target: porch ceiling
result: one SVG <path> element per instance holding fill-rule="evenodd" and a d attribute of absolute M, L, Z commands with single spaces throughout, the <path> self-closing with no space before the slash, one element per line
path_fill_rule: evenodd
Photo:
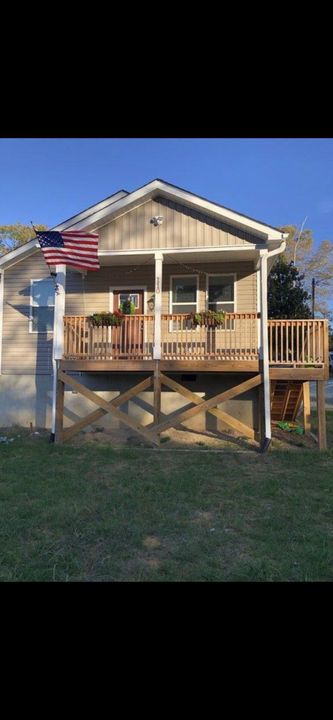
<path fill-rule="evenodd" d="M 198 251 L 180 252 L 170 248 L 166 250 L 162 250 L 165 264 L 177 264 L 177 261 L 186 264 L 201 263 L 217 263 L 240 262 L 257 262 L 259 258 L 259 250 L 252 248 L 242 248 L 241 251 L 233 249 L 228 250 Z M 119 254 L 112 253 L 104 254 L 99 254 L 100 266 L 129 266 L 143 263 L 147 257 L 151 256 L 146 265 L 155 265 L 154 249 L 148 250 L 144 253 L 134 254 L 135 251 Z"/>

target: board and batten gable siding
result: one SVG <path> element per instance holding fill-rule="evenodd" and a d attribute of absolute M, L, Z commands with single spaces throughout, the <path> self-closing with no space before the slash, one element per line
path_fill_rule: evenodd
<path fill-rule="evenodd" d="M 53 370 L 52 362 L 53 340 L 53 333 L 29 333 L 30 301 L 31 279 L 46 279 L 51 276 L 42 253 L 37 253 L 6 269 L 4 273 L 3 340 L 1 373 L 11 375 L 50 374 Z"/>
<path fill-rule="evenodd" d="M 227 246 L 246 246 L 250 244 L 264 243 L 262 239 L 250 233 L 183 205 L 164 198 L 159 197 L 144 204 L 128 212 L 99 229 L 99 245 L 100 251 L 116 250 L 145 250 L 149 249 Z M 150 222 L 153 216 L 163 216 L 163 225 L 155 226 Z"/>

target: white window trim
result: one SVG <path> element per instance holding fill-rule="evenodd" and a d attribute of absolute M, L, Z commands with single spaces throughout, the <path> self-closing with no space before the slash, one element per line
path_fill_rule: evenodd
<path fill-rule="evenodd" d="M 29 334 L 37 334 L 46 335 L 54 333 L 54 323 L 52 329 L 44 331 L 33 330 L 33 322 L 32 307 L 39 307 L 33 305 L 33 292 L 32 294 L 33 283 L 43 281 L 53 282 L 53 285 L 55 285 L 53 278 L 47 278 L 34 278 L 30 280 L 30 297 L 29 320 Z M 40 306 L 43 307 L 53 307 L 55 310 L 55 296 L 54 298 L 54 304 L 49 306 Z M 55 291 L 55 286 L 54 289 Z"/>
<path fill-rule="evenodd" d="M 173 279 L 180 278 L 190 278 L 196 280 L 196 306 L 194 312 L 198 312 L 199 294 L 199 275 L 189 274 L 178 274 L 174 275 L 171 275 L 170 278 L 169 304 L 169 312 L 172 316 L 173 312 L 172 291 Z M 170 321 L 170 325 L 169 332 L 177 332 L 177 329 L 173 328 L 173 323 L 174 322 Z M 192 307 L 193 309 L 193 303 L 188 303 Z M 182 305 L 187 304 L 185 303 L 181 303 Z M 195 330 L 198 328 L 191 328 Z M 190 313 L 193 310 L 189 310 Z"/>
<path fill-rule="evenodd" d="M 109 311 L 113 313 L 114 299 L 114 291 L 127 290 L 126 285 L 119 285 L 115 286 L 109 287 L 110 296 L 109 301 Z M 140 285 L 134 284 L 130 286 L 129 285 L 128 290 L 131 291 L 131 289 L 144 290 L 143 305 L 143 315 L 150 314 L 146 312 L 147 306 L 147 286 Z"/>
<path fill-rule="evenodd" d="M 237 273 L 223 273 L 211 273 L 207 274 L 206 281 L 206 310 L 209 310 L 209 277 L 233 277 L 234 283 L 234 313 L 238 312 L 237 311 Z M 230 329 L 231 331 L 235 331 L 235 322 L 231 320 Z M 223 310 L 223 304 L 221 308 Z M 229 333 L 229 328 L 228 331 Z"/>
<path fill-rule="evenodd" d="M 199 275 L 189 274 L 178 274 L 176 275 L 171 275 L 170 278 L 170 282 L 169 305 L 169 313 L 172 314 L 172 305 L 173 307 L 172 298 L 172 289 L 173 279 L 180 278 L 188 278 L 195 279 L 196 281 L 196 306 L 195 311 L 199 310 L 198 309 L 199 283 Z M 193 303 L 187 303 L 192 306 L 193 306 Z M 183 304 L 187 304 L 185 303 L 180 303 Z"/>
<path fill-rule="evenodd" d="M 234 312 L 237 312 L 237 277 L 237 273 L 223 273 L 219 272 L 221 273 L 211 273 L 207 274 L 206 281 L 206 310 L 210 309 L 209 308 L 209 278 L 212 277 L 233 277 L 234 281 Z"/>

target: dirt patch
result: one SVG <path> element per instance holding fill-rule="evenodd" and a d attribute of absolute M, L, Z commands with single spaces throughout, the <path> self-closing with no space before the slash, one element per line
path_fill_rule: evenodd
<path fill-rule="evenodd" d="M 184 428 L 171 428 L 161 435 L 161 443 L 159 451 L 163 452 L 172 450 L 223 451 L 256 451 L 259 446 L 257 442 L 233 432 L 209 431 L 196 431 Z M 91 432 L 82 432 L 70 439 L 67 444 L 78 445 L 90 442 L 100 445 L 110 444 L 114 449 L 135 448 L 143 448 L 152 449 L 154 445 L 130 429 L 122 428 L 120 429 L 101 429 Z M 293 432 L 287 432 L 279 428 L 276 423 L 272 425 L 272 440 L 270 451 L 276 449 L 299 451 L 305 448 L 314 449 L 318 446 L 313 438 Z"/>
<path fill-rule="evenodd" d="M 143 540 L 143 545 L 146 547 L 151 548 L 155 548 L 160 546 L 161 544 L 161 542 L 157 537 L 153 536 L 146 536 Z"/>
<path fill-rule="evenodd" d="M 171 428 L 161 435 L 161 444 L 158 452 L 167 452 L 181 450 L 205 452 L 210 451 L 256 451 L 259 447 L 257 442 L 233 432 L 211 431 L 199 431 L 183 428 Z M 115 449 L 135 448 L 142 449 L 154 449 L 153 445 L 144 438 L 130 429 L 122 428 L 107 429 L 99 426 L 89 432 L 81 431 L 67 441 L 65 445 L 80 446 L 90 442 L 99 446 L 108 445 Z M 295 432 L 288 432 L 278 427 L 277 423 L 272 423 L 272 442 L 268 451 L 279 450 L 285 450 L 302 451 L 302 449 L 316 449 L 318 445 L 312 436 L 299 435 Z M 50 431 L 38 427 L 31 432 L 26 428 L 14 426 L 12 428 L 0 428 L 0 436 L 4 436 L 9 439 L 14 438 L 13 444 L 18 440 L 30 443 L 47 442 L 50 437 Z"/>

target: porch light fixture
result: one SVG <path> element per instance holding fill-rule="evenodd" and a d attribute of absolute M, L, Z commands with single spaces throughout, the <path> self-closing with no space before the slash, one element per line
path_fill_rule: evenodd
<path fill-rule="evenodd" d="M 161 225 L 163 221 L 163 216 L 156 216 L 151 219 L 150 223 L 154 225 L 154 226 Z"/>

